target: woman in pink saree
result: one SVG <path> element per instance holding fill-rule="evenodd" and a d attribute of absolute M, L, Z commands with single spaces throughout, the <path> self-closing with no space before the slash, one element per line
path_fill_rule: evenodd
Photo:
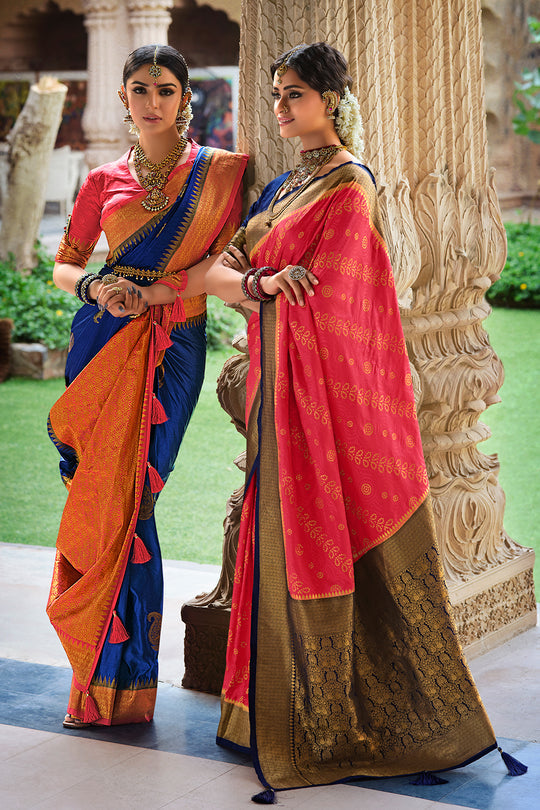
<path fill-rule="evenodd" d="M 250 752 L 260 780 L 266 788 L 254 801 L 272 803 L 275 790 L 337 782 L 355 778 L 412 774 L 432 784 L 441 780 L 432 772 L 461 767 L 496 747 L 495 736 L 460 648 L 439 558 L 409 364 L 372 173 L 357 158 L 361 154 L 359 113 L 343 56 L 324 43 L 300 46 L 280 56 L 272 66 L 274 109 L 283 138 L 300 137 L 303 149 L 300 166 L 268 184 L 227 251 L 207 272 L 207 292 L 256 309 L 248 324 L 250 367 L 247 385 L 247 473 L 235 577 L 218 743 Z"/>

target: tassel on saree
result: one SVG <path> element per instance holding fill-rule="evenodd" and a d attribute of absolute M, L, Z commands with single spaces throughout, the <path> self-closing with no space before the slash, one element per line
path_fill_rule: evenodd
<path fill-rule="evenodd" d="M 148 472 L 150 488 L 151 492 L 154 493 L 160 492 L 163 488 L 165 484 L 164 483 L 156 469 L 148 462 Z"/>
<path fill-rule="evenodd" d="M 178 295 L 172 307 L 171 312 L 171 320 L 178 322 L 183 322 L 186 318 L 185 313 L 185 309 L 183 300 L 180 295 Z"/>
<path fill-rule="evenodd" d="M 126 630 L 116 611 L 113 611 L 113 618 L 111 631 L 109 639 L 109 643 L 115 644 L 118 643 L 122 643 L 130 638 L 129 634 Z"/>
<path fill-rule="evenodd" d="M 425 771 L 417 776 L 415 780 L 410 782 L 410 784 L 415 785 L 430 786 L 434 785 L 447 784 L 448 780 L 446 780 L 431 772 Z"/>
<path fill-rule="evenodd" d="M 163 406 L 155 394 L 153 394 L 151 420 L 151 424 L 161 424 L 168 421 L 168 417 Z"/>
<path fill-rule="evenodd" d="M 517 776 L 525 774 L 528 770 L 528 766 L 527 766 L 507 753 L 503 751 L 499 746 L 498 750 L 508 770 L 508 776 Z"/>
<path fill-rule="evenodd" d="M 101 717 L 94 700 L 91 696 L 87 690 L 86 695 L 86 699 L 83 719 L 83 723 L 87 723 L 89 724 L 94 723 L 100 719 Z"/>
<path fill-rule="evenodd" d="M 134 535 L 133 546 L 131 561 L 132 563 L 143 564 L 149 561 L 152 557 L 141 538 L 136 534 Z"/>
<path fill-rule="evenodd" d="M 160 351 L 164 350 L 168 348 L 172 345 L 172 341 L 166 332 L 161 325 L 154 321 L 155 347 L 156 351 Z"/>
<path fill-rule="evenodd" d="M 254 803 L 263 804 L 274 804 L 276 801 L 275 795 L 275 791 L 269 788 L 261 792 L 252 796 L 251 799 Z"/>

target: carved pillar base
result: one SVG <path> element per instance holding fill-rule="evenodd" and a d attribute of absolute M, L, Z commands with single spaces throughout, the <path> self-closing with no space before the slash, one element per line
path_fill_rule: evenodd
<path fill-rule="evenodd" d="M 531 549 L 525 549 L 520 555 L 474 577 L 466 582 L 451 586 L 449 591 L 459 636 L 468 658 L 473 658 L 507 641 L 516 635 L 536 625 L 537 619 L 537 609 L 534 595 L 533 568 L 535 554 Z"/>
<path fill-rule="evenodd" d="M 182 687 L 217 695 L 221 693 L 225 669 L 226 648 L 230 616 L 230 608 L 215 608 L 199 604 L 194 600 L 183 605 L 181 611 L 181 617 L 185 625 L 184 656 L 185 668 Z"/>

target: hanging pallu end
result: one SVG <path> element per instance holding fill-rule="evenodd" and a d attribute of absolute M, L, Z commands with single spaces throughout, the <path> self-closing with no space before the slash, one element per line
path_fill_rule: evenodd
<path fill-rule="evenodd" d="M 111 631 L 109 639 L 109 643 L 115 644 L 122 643 L 130 638 L 129 634 L 126 630 L 116 611 L 113 611 L 113 618 Z"/>
<path fill-rule="evenodd" d="M 417 778 L 409 783 L 413 785 L 428 786 L 447 784 L 448 780 L 443 779 L 436 774 L 428 771 L 424 771 L 416 777 Z"/>
<path fill-rule="evenodd" d="M 252 796 L 251 799 L 254 803 L 263 804 L 275 804 L 276 802 L 275 791 L 269 788 L 261 792 Z"/>
<path fill-rule="evenodd" d="M 161 491 L 164 487 L 164 483 L 156 469 L 148 462 L 148 473 L 149 479 L 150 489 L 152 493 L 157 493 Z"/>
<path fill-rule="evenodd" d="M 86 695 L 85 707 L 83 719 L 83 723 L 94 723 L 100 719 L 101 717 L 94 700 L 91 696 L 87 690 Z"/>
<path fill-rule="evenodd" d="M 152 405 L 151 420 L 151 424 L 161 424 L 168 421 L 168 417 L 163 406 L 155 394 L 153 394 Z"/>
<path fill-rule="evenodd" d="M 132 553 L 131 560 L 132 563 L 143 564 L 149 561 L 152 557 L 141 538 L 136 534 L 134 536 Z"/>
<path fill-rule="evenodd" d="M 167 333 L 160 324 L 154 321 L 154 337 L 155 335 L 154 345 L 157 352 L 168 349 L 172 345 L 172 341 Z"/>
<path fill-rule="evenodd" d="M 528 772 L 528 767 L 512 756 L 505 752 L 498 746 L 498 750 L 508 770 L 508 774 L 511 776 L 519 776 L 524 774 Z"/>

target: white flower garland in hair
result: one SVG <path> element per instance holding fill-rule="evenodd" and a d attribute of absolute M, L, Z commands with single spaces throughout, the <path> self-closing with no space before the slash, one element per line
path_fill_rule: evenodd
<path fill-rule="evenodd" d="M 364 129 L 358 101 L 347 86 L 336 111 L 337 113 L 335 124 L 336 131 L 340 139 L 351 153 L 358 158 L 362 157 L 364 146 Z"/>

